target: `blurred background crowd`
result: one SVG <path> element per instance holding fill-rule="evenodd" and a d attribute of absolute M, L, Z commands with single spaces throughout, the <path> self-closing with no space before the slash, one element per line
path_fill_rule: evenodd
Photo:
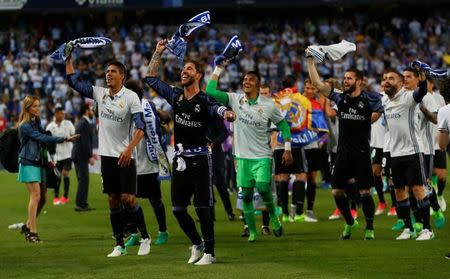
<path fill-rule="evenodd" d="M 357 51 L 338 62 L 321 64 L 318 69 L 323 77 L 342 77 L 345 69 L 354 66 L 364 72 L 370 89 L 378 91 L 381 74 L 385 68 L 403 69 L 411 60 L 418 59 L 428 62 L 432 67 L 445 68 L 450 65 L 450 35 L 448 10 L 435 8 L 422 15 L 419 11 L 411 14 L 374 12 L 355 10 L 335 12 L 310 13 L 306 11 L 296 13 L 291 11 L 272 13 L 270 9 L 258 9 L 255 14 L 248 9 L 238 12 L 211 12 L 213 24 L 198 31 L 189 39 L 187 56 L 201 60 L 205 67 L 207 80 L 212 72 L 214 56 L 222 51 L 231 36 L 237 34 L 245 46 L 245 51 L 229 65 L 225 75 L 221 79 L 221 90 L 240 91 L 242 74 L 250 70 L 257 70 L 273 91 L 277 91 L 284 76 L 291 74 L 297 76 L 299 91 L 307 74 L 303 50 L 310 45 L 325 45 L 337 43 L 343 39 L 357 43 Z M 0 27 L 0 131 L 14 124 L 20 112 L 20 102 L 26 94 L 39 95 L 43 103 L 42 120 L 44 125 L 52 120 L 55 107 L 64 107 L 68 118 L 76 121 L 83 98 L 69 88 L 65 79 L 65 66 L 54 62 L 47 56 L 62 43 L 83 36 L 106 36 L 112 39 L 112 44 L 100 50 L 85 50 L 74 53 L 77 69 L 83 77 L 100 86 L 104 85 L 104 67 L 107 61 L 116 59 L 127 65 L 131 79 L 140 80 L 145 76 L 147 64 L 157 41 L 171 36 L 178 26 L 196 12 L 172 13 L 168 10 L 162 13 L 152 13 L 148 11 L 57 15 L 16 14 L 6 17 L 6 23 Z M 165 62 L 163 76 L 170 84 L 179 81 L 180 63 L 167 50 L 163 57 Z"/>

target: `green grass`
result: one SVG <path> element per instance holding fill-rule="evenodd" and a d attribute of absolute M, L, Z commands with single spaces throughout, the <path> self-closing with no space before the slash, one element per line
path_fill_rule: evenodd
<path fill-rule="evenodd" d="M 217 221 L 215 226 L 217 265 L 199 267 L 186 264 L 190 252 L 188 240 L 178 226 L 170 210 L 168 182 L 163 184 L 163 192 L 166 208 L 170 236 L 168 245 L 153 246 L 149 256 L 136 256 L 137 246 L 128 250 L 129 256 L 110 259 L 106 257 L 115 243 L 112 237 L 106 196 L 101 194 L 100 177 L 92 174 L 89 202 L 97 210 L 86 213 L 75 213 L 73 200 L 77 182 L 72 176 L 71 185 L 71 200 L 69 204 L 55 207 L 49 202 L 45 208 L 45 213 L 38 218 L 39 233 L 44 242 L 38 245 L 26 243 L 19 232 L 7 229 L 7 225 L 25 220 L 28 194 L 24 185 L 16 182 L 14 174 L 0 172 L 0 186 L 2 194 L 0 221 L 0 278 L 206 278 L 365 278 L 450 278 L 450 262 L 442 256 L 450 250 L 449 225 L 441 230 L 435 230 L 436 239 L 424 242 L 411 241 L 394 241 L 397 234 L 389 230 L 395 219 L 384 215 L 375 219 L 375 241 L 363 241 L 363 228 L 356 232 L 350 241 L 339 241 L 338 237 L 343 228 L 343 221 L 328 221 L 327 217 L 335 207 L 329 190 L 318 189 L 315 214 L 319 217 L 319 224 L 284 224 L 285 234 L 280 239 L 273 236 L 260 236 L 257 242 L 251 244 L 239 236 L 243 227 L 239 221 L 231 222 L 227 220 L 219 200 L 216 208 Z M 153 237 L 157 236 L 157 228 L 153 212 L 148 202 L 142 201 L 148 227 Z M 51 189 L 47 196 L 52 197 Z M 365 222 L 361 220 L 362 228 Z"/>

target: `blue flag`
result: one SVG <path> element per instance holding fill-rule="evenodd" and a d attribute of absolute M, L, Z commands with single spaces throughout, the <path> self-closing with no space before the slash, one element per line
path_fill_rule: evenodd
<path fill-rule="evenodd" d="M 234 35 L 230 40 L 223 51 L 221 55 L 225 57 L 226 59 L 230 60 L 236 57 L 243 49 L 243 47 L 240 41 L 239 40 L 237 35 Z"/>
<path fill-rule="evenodd" d="M 175 33 L 173 34 L 166 47 L 182 62 L 184 59 L 186 48 L 187 43 L 185 38 L 189 36 L 193 32 L 199 28 L 204 26 L 210 24 L 210 15 L 209 11 L 205 11 L 193 17 L 179 27 Z"/>

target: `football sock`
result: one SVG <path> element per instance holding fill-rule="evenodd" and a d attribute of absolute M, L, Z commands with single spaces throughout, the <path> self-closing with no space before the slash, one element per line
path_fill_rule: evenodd
<path fill-rule="evenodd" d="M 351 215 L 351 214 L 347 197 L 344 195 L 340 196 L 334 196 L 335 201 L 336 205 L 339 209 L 345 220 L 347 225 L 352 225 L 354 224 L 354 220 Z"/>
<path fill-rule="evenodd" d="M 156 217 L 160 232 L 166 232 L 167 230 L 166 219 L 165 208 L 164 204 L 161 199 L 157 200 L 150 200 L 150 202 L 153 208 L 155 216 Z"/>
<path fill-rule="evenodd" d="M 437 186 L 438 190 L 437 194 L 438 196 L 442 196 L 443 195 L 443 191 L 446 185 L 446 180 L 444 179 L 445 180 L 438 179 Z"/>
<path fill-rule="evenodd" d="M 293 186 L 293 195 L 295 202 L 293 200 L 293 204 L 296 204 L 296 214 L 299 215 L 303 214 L 304 203 L 306 192 L 306 188 L 305 190 L 306 185 L 305 181 L 294 181 Z"/>
<path fill-rule="evenodd" d="M 374 229 L 373 224 L 374 218 L 375 206 L 374 201 L 370 193 L 366 193 L 368 194 L 363 194 L 361 195 L 362 207 L 365 217 L 366 221 L 366 229 L 368 230 L 372 230 Z"/>
<path fill-rule="evenodd" d="M 195 210 L 199 218 L 200 222 L 201 230 L 204 242 L 205 252 L 206 254 L 210 254 L 215 257 L 214 248 L 214 223 L 211 214 L 210 208 L 208 207 L 196 207 Z"/>
<path fill-rule="evenodd" d="M 122 211 L 122 207 L 118 207 L 120 208 L 110 208 L 110 220 L 115 238 L 116 240 L 116 244 L 121 246 L 122 248 L 126 247 L 124 246 L 123 235 L 123 224 Z"/>
<path fill-rule="evenodd" d="M 382 177 L 380 176 L 374 176 L 374 183 L 376 191 L 378 196 L 379 202 L 384 203 L 385 203 L 384 195 L 383 190 L 383 184 Z"/>
<path fill-rule="evenodd" d="M 418 200 L 417 203 L 420 214 L 421 212 L 423 223 L 423 228 L 426 229 L 431 229 L 430 224 L 430 202 L 428 198 L 424 198 L 423 200 Z"/>
<path fill-rule="evenodd" d="M 316 190 L 317 186 L 315 182 L 311 181 L 308 181 L 308 185 L 306 190 L 307 202 L 307 210 L 313 210 L 314 203 L 316 195 Z"/>
<path fill-rule="evenodd" d="M 405 228 L 409 228 L 412 232 L 414 230 L 411 219 L 410 212 L 410 200 L 408 199 L 404 199 L 406 200 L 399 201 L 398 200 L 396 209 L 398 218 L 404 220 L 405 226 Z"/>
<path fill-rule="evenodd" d="M 289 195 L 288 192 L 288 181 L 278 181 L 277 183 L 276 181 L 276 186 L 278 189 L 279 197 L 279 201 L 284 215 L 288 215 L 289 214 L 288 203 L 289 205 L 288 200 Z M 292 191 L 295 192 L 295 190 Z"/>

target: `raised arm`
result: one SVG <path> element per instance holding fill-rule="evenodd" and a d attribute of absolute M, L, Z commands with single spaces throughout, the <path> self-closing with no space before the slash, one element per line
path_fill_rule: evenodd
<path fill-rule="evenodd" d="M 163 52 L 166 48 L 167 39 L 163 39 L 157 43 L 157 45 L 147 69 L 147 76 L 153 77 L 158 76 L 159 72 L 159 68 L 161 64 L 161 56 Z"/>
<path fill-rule="evenodd" d="M 68 84 L 69 86 L 78 92 L 82 95 L 89 98 L 93 99 L 93 88 L 91 84 L 86 81 L 79 81 L 78 76 L 75 72 L 72 61 L 71 57 L 69 57 L 66 61 L 66 72 Z"/>
<path fill-rule="evenodd" d="M 414 100 L 418 103 L 420 103 L 423 99 L 424 97 L 427 93 L 427 85 L 426 78 L 425 74 L 423 70 L 419 68 L 417 68 L 419 75 L 419 83 L 418 87 L 413 93 Z"/>
<path fill-rule="evenodd" d="M 327 97 L 329 96 L 331 92 L 331 88 L 328 84 L 321 81 L 317 70 L 316 67 L 313 57 L 307 57 L 307 64 L 309 76 L 313 86 L 317 88 L 319 92 L 320 93 Z"/>
<path fill-rule="evenodd" d="M 161 53 L 165 50 L 166 46 L 167 40 L 162 40 L 157 43 L 157 45 L 147 69 L 147 75 L 145 81 L 157 94 L 165 99 L 169 104 L 173 105 L 173 102 L 176 95 L 176 90 L 172 87 L 166 83 L 162 81 L 159 77 L 159 68 L 161 64 Z"/>
<path fill-rule="evenodd" d="M 225 67 L 228 63 L 223 56 L 219 56 L 217 57 L 216 57 L 214 63 L 215 61 L 216 66 L 210 80 L 209 81 L 206 87 L 206 93 L 224 105 L 228 105 L 229 101 L 228 94 L 225 92 L 221 91 L 217 89 L 218 81 L 220 74 L 224 71 Z"/>

